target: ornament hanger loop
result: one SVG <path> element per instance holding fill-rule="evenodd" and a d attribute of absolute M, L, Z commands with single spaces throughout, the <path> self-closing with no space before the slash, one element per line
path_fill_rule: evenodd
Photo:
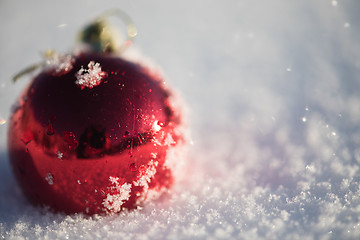
<path fill-rule="evenodd" d="M 119 9 L 112 9 L 107 11 L 98 17 L 95 21 L 91 23 L 83 29 L 80 33 L 80 42 L 90 47 L 91 50 L 97 52 L 108 52 L 112 53 L 117 52 L 122 52 L 132 44 L 137 34 L 137 30 L 135 25 L 129 15 Z M 113 16 L 118 18 L 125 24 L 127 31 L 127 37 L 125 41 L 119 43 L 121 34 L 119 32 L 113 25 L 109 24 L 108 19 Z"/>
<path fill-rule="evenodd" d="M 103 17 L 107 18 L 111 16 L 116 16 L 122 20 L 125 24 L 127 28 L 127 33 L 128 41 L 134 42 L 133 41 L 133 40 L 137 35 L 137 30 L 135 25 L 133 21 L 130 16 L 123 11 L 119 9 L 113 9 L 108 11 L 103 14 Z"/>

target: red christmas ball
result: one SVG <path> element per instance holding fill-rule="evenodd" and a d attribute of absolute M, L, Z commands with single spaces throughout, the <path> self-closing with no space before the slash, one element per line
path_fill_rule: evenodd
<path fill-rule="evenodd" d="M 35 204 L 50 206 L 53 210 L 68 213 L 82 212 L 88 214 L 118 212 L 125 208 L 132 209 L 172 186 L 174 176 L 171 166 L 173 152 L 183 144 L 183 136 L 181 132 L 181 113 L 174 106 L 173 94 L 165 85 L 161 76 L 140 65 L 110 54 L 83 52 L 75 55 L 61 55 L 47 65 L 33 80 L 20 98 L 11 118 L 8 143 L 10 160 L 16 177 L 25 195 Z"/>

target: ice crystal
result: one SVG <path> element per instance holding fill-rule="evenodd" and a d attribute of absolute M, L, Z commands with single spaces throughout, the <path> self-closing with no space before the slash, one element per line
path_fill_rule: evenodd
<path fill-rule="evenodd" d="M 47 184 L 52 185 L 54 184 L 54 179 L 51 173 L 47 173 L 46 178 L 45 176 L 45 180 L 49 183 Z"/>
<path fill-rule="evenodd" d="M 53 72 L 54 75 L 62 75 L 68 73 L 73 67 L 75 60 L 73 56 L 68 54 L 60 54 L 54 53 L 47 57 L 46 62 L 46 68 Z"/>
<path fill-rule="evenodd" d="M 81 69 L 76 73 L 76 79 L 78 79 L 74 82 L 82 88 L 82 89 L 86 87 L 91 89 L 92 88 L 99 85 L 103 79 L 107 76 L 106 72 L 102 71 L 100 64 L 101 63 L 95 63 L 94 61 L 90 61 L 88 64 L 88 69 L 84 69 L 82 65 Z"/>
<path fill-rule="evenodd" d="M 135 186 L 144 186 L 146 190 L 148 187 L 148 183 L 150 183 L 151 179 L 156 173 L 156 168 L 158 164 L 158 162 L 153 160 L 150 160 L 150 161 L 146 167 L 145 166 L 141 166 L 139 170 L 138 176 L 136 181 L 132 181 Z"/>
<path fill-rule="evenodd" d="M 155 175 L 157 171 L 156 168 L 158 165 L 158 161 L 154 161 L 156 157 L 156 155 L 152 155 L 152 158 L 147 165 L 143 165 L 139 167 L 139 172 L 137 176 L 137 180 L 133 182 L 134 186 L 142 186 L 144 194 L 141 197 L 139 193 L 138 192 L 139 199 L 138 197 L 137 204 L 138 204 L 142 202 L 146 199 L 147 199 L 149 193 L 150 193 L 149 189 L 149 185 L 151 181 L 151 180 Z M 157 191 L 156 191 L 156 192 L 160 193 Z"/>
<path fill-rule="evenodd" d="M 110 176 L 109 180 L 113 186 L 109 187 L 110 192 L 107 195 L 103 202 L 104 207 L 110 211 L 111 212 L 119 212 L 121 209 L 121 207 L 125 201 L 127 201 L 130 197 L 131 190 L 132 184 L 128 183 L 123 183 L 125 184 L 120 185 L 118 177 L 114 177 Z"/>
<path fill-rule="evenodd" d="M 59 151 L 57 151 L 57 155 L 58 159 L 62 160 L 63 156 L 63 153 Z"/>

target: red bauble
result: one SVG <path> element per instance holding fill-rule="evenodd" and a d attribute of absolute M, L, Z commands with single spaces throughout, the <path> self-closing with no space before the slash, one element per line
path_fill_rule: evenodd
<path fill-rule="evenodd" d="M 11 164 L 24 193 L 33 203 L 48 206 L 55 210 L 70 213 L 82 212 L 87 214 L 117 212 L 125 208 L 130 209 L 135 208 L 145 200 L 169 188 L 173 182 L 173 175 L 169 158 L 173 150 L 182 144 L 183 138 L 179 128 L 181 124 L 179 112 L 173 106 L 172 92 L 166 89 L 161 75 L 155 75 L 146 68 L 118 57 L 103 53 L 92 53 L 84 52 L 79 54 L 62 56 L 57 59 L 57 63 L 44 68 L 40 74 L 35 78 L 20 98 L 18 107 L 14 111 L 11 120 L 8 145 Z"/>

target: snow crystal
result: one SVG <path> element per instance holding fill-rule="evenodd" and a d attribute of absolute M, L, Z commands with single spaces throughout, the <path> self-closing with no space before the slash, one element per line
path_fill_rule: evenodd
<path fill-rule="evenodd" d="M 110 193 L 108 193 L 106 198 L 103 200 L 103 204 L 105 208 L 106 208 L 111 212 L 119 212 L 121 209 L 121 207 L 125 201 L 127 201 L 130 197 L 131 189 L 132 185 L 129 183 L 125 183 L 121 185 L 119 183 L 119 178 L 110 176 L 109 180 L 113 186 L 109 187 Z"/>
<path fill-rule="evenodd" d="M 64 155 L 62 152 L 58 151 L 55 153 L 57 154 L 57 158 L 61 160 L 63 159 L 63 155 Z"/>
<path fill-rule="evenodd" d="M 73 67 L 75 60 L 73 56 L 69 54 L 63 54 L 53 53 L 53 52 L 48 56 L 46 56 L 46 69 L 50 70 L 54 75 L 62 75 L 68 73 Z"/>
<path fill-rule="evenodd" d="M 158 165 L 158 161 L 154 161 L 152 158 L 147 165 L 146 167 L 143 165 L 139 167 L 139 171 L 138 173 L 137 180 L 132 183 L 136 186 L 143 186 L 145 189 L 146 192 L 148 188 L 148 183 L 150 183 L 151 179 L 156 173 L 156 168 Z"/>
<path fill-rule="evenodd" d="M 52 174 L 51 173 L 47 173 L 46 177 L 45 178 L 45 179 L 48 183 L 49 185 L 53 185 L 54 183 L 54 179 Z"/>
<path fill-rule="evenodd" d="M 84 69 L 83 66 L 76 74 L 76 78 L 78 79 L 74 82 L 78 85 L 82 87 L 80 88 L 84 88 L 86 87 L 91 89 L 92 88 L 99 85 L 103 79 L 107 76 L 106 72 L 103 72 L 101 68 L 100 63 L 95 63 L 94 61 L 90 61 L 88 64 L 88 69 Z"/>

